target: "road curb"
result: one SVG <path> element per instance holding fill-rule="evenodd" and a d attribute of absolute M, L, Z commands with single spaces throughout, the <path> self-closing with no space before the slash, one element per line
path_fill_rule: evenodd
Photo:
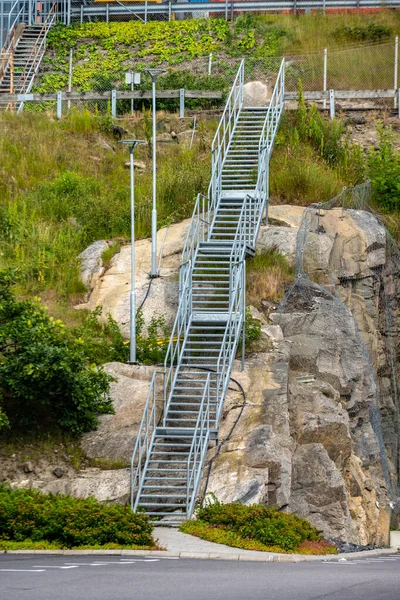
<path fill-rule="evenodd" d="M 386 549 L 381 549 L 350 553 L 344 553 L 336 555 L 311 555 L 283 554 L 254 551 L 254 554 L 215 552 L 198 552 L 182 551 L 178 552 L 162 551 L 128 550 L 55 550 L 0 550 L 0 554 L 37 555 L 48 555 L 81 556 L 85 555 L 155 557 L 191 559 L 240 561 L 267 562 L 288 562 L 292 563 L 307 562 L 327 562 L 343 560 L 381 556 L 398 553 L 398 548 L 390 548 Z"/>

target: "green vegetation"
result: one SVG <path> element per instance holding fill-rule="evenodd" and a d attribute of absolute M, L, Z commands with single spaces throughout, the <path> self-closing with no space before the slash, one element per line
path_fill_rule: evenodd
<path fill-rule="evenodd" d="M 105 323 L 100 324 L 101 308 L 89 313 L 81 325 L 69 328 L 61 321 L 49 316 L 39 298 L 17 301 L 12 291 L 15 280 L 14 272 L 10 271 L 0 271 L 0 429 L 9 429 L 14 433 L 25 429 L 42 430 L 60 429 L 74 435 L 96 428 L 98 413 L 112 413 L 113 409 L 108 395 L 111 378 L 98 365 L 112 361 L 127 362 L 129 349 L 115 321 L 109 315 Z M 137 356 L 139 361 L 145 364 L 161 363 L 164 359 L 169 340 L 169 332 L 163 316 L 153 316 L 147 328 L 147 334 L 143 333 L 144 322 L 142 313 L 139 309 L 137 316 Z"/>
<path fill-rule="evenodd" d="M 335 546 L 323 540 L 322 534 L 307 521 L 293 514 L 279 512 L 276 508 L 257 505 L 246 506 L 239 503 L 222 504 L 214 497 L 213 502 L 206 505 L 198 510 L 196 514 L 198 520 L 186 522 L 181 526 L 181 531 L 215 542 L 246 549 L 281 552 L 295 552 L 321 554 L 328 554 L 337 553 Z"/>
<path fill-rule="evenodd" d="M 286 259 L 275 247 L 271 249 L 263 251 L 257 254 L 246 262 L 246 294 L 247 302 L 258 309 L 262 309 L 262 300 L 267 300 L 274 303 L 280 301 L 285 293 L 285 289 L 294 277 L 294 271 Z"/>
<path fill-rule="evenodd" d="M 75 111 L 61 122 L 55 122 L 41 114 L 28 114 L 16 115 L 4 112 L 0 117 L 0 269 L 8 266 L 18 269 L 20 290 L 32 294 L 42 294 L 53 289 L 59 298 L 79 297 L 85 290 L 80 280 L 79 253 L 96 239 L 130 238 L 129 170 L 123 167 L 128 158 L 127 150 L 112 138 L 109 118 L 92 115 L 87 111 Z M 179 144 L 159 144 L 157 192 L 158 223 L 159 227 L 190 216 L 197 193 L 206 191 L 209 181 L 210 152 L 197 140 L 192 151 Z M 146 170 L 136 175 L 135 197 L 136 203 L 136 236 L 140 238 L 149 235 L 151 228 L 152 175 L 148 147 L 140 145 L 135 155 L 149 166 Z M 146 115 L 132 122 L 123 123 L 136 138 L 146 139 Z M 179 130 L 179 120 L 174 116 L 166 118 L 159 114 L 159 126 Z"/>
<path fill-rule="evenodd" d="M 11 290 L 14 281 L 11 271 L 0 272 L 0 428 L 23 429 L 58 427 L 75 435 L 90 430 L 97 425 L 97 413 L 112 413 L 112 405 L 108 396 L 110 377 L 93 363 L 95 346 L 87 342 L 91 330 L 68 330 L 62 322 L 50 318 L 38 299 L 17 301 Z"/>
<path fill-rule="evenodd" d="M 397 11 L 384 10 L 373 14 L 323 14 L 318 12 L 306 15 L 263 15 L 243 14 L 230 23 L 222 19 L 199 19 L 167 22 L 151 21 L 145 25 L 137 21 L 125 22 L 74 24 L 68 27 L 59 24 L 49 34 L 47 52 L 36 91 L 44 92 L 67 89 L 69 73 L 69 51 L 73 49 L 73 89 L 79 91 L 109 90 L 114 88 L 125 89 L 124 77 L 127 70 L 141 71 L 157 66 L 165 68 L 167 73 L 159 78 L 158 87 L 162 89 L 228 89 L 236 72 L 239 58 L 246 57 L 246 73 L 249 78 L 270 77 L 270 72 L 276 72 L 279 62 L 278 57 L 299 54 L 319 53 L 327 46 L 329 50 L 328 77 L 330 88 L 343 89 L 361 86 L 361 89 L 388 88 L 393 80 L 394 41 L 378 49 L 369 46 L 391 40 L 400 33 L 400 19 Z M 322 89 L 322 58 L 310 57 L 309 61 L 289 63 L 287 78 L 289 87 L 300 77 L 314 89 Z M 215 106 L 215 101 L 190 101 L 187 106 Z M 138 89 L 150 89 L 151 79 L 145 76 Z M 160 101 L 160 109 L 176 106 L 176 101 Z M 208 56 L 213 53 L 212 76 L 208 76 Z"/>
<path fill-rule="evenodd" d="M 32 489 L 28 490 L 12 490 L 4 484 L 0 484 L 0 528 L 1 534 L 0 547 L 14 549 L 19 544 L 25 548 L 36 547 L 52 548 L 103 547 L 155 548 L 155 543 L 152 537 L 152 526 L 145 514 L 132 512 L 130 508 L 116 504 L 102 504 L 93 498 L 83 500 L 61 495 L 44 494 Z"/>

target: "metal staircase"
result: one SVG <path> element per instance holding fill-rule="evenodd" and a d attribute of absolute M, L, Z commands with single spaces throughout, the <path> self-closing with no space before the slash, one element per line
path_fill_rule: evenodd
<path fill-rule="evenodd" d="M 243 343 L 242 360 L 244 356 L 245 296 L 245 258 L 253 254 L 263 214 L 267 214 L 269 161 L 284 105 L 284 60 L 281 66 L 268 108 L 243 107 L 244 64 L 242 60 L 212 145 L 212 176 L 207 197 L 198 196 L 183 252 L 180 270 L 179 305 L 163 369 L 154 373 L 132 457 L 131 470 L 131 501 L 133 511 L 140 506 L 153 518 L 165 518 L 164 524 L 175 525 L 192 516 L 196 500 L 203 466 L 210 439 L 216 439 L 224 401 L 240 337 Z"/>
<path fill-rule="evenodd" d="M 5 99 L 3 102 L 2 95 L 11 94 L 29 94 L 33 86 L 35 77 L 39 69 L 46 47 L 46 41 L 49 30 L 56 23 L 56 2 L 50 9 L 43 23 L 29 26 L 24 24 L 15 25 L 10 31 L 1 52 L 0 75 L 0 103 L 10 108 L 14 108 L 19 112 L 23 109 L 24 102 L 21 100 L 15 108 Z"/>

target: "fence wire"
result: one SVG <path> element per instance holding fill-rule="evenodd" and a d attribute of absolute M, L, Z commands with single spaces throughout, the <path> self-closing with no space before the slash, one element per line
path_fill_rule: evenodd
<path fill-rule="evenodd" d="M 317 336 L 307 344 L 297 344 L 293 368 L 301 373 L 319 373 L 311 348 L 318 343 L 318 332 L 324 336 L 320 354 L 330 363 L 323 374 L 328 382 L 336 368 L 338 380 L 333 384 L 340 390 L 341 400 L 345 404 L 352 423 L 356 443 L 362 447 L 365 428 L 370 424 L 375 432 L 382 471 L 389 494 L 399 507 L 400 449 L 400 419 L 398 358 L 400 353 L 400 250 L 376 213 L 370 208 L 371 184 L 367 182 L 352 189 L 345 189 L 334 199 L 322 204 L 315 205 L 305 210 L 297 235 L 295 267 L 296 278 L 278 308 L 276 321 L 282 326 L 285 336 Z M 352 259 L 357 254 L 365 257 L 365 263 Z M 364 241 L 356 233 L 358 224 L 364 236 Z"/>

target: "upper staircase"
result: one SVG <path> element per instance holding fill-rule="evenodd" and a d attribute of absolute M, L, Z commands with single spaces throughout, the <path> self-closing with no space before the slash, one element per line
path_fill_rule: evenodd
<path fill-rule="evenodd" d="M 11 29 L 1 52 L 0 71 L 0 105 L 15 108 L 8 100 L 1 97 L 10 94 L 27 94 L 31 92 L 35 77 L 38 71 L 46 49 L 46 41 L 49 30 L 56 23 L 56 3 L 54 3 L 46 17 L 44 23 L 32 25 L 19 24 Z M 23 108 L 24 102 L 18 102 L 17 111 L 20 112 Z"/>
<path fill-rule="evenodd" d="M 243 106 L 244 65 L 242 61 L 213 142 L 212 153 L 212 176 L 207 197 L 198 196 L 183 252 L 180 270 L 179 306 L 163 370 L 154 374 L 132 457 L 131 499 L 133 511 L 142 506 L 152 518 L 164 518 L 164 524 L 175 525 L 191 517 L 196 501 L 203 465 L 210 440 L 217 438 L 219 423 L 234 361 L 241 337 L 243 361 L 245 336 L 245 256 L 253 255 L 262 218 L 267 211 L 269 161 L 284 105 L 284 60 L 281 66 L 275 87 L 268 107 L 255 108 Z"/>

